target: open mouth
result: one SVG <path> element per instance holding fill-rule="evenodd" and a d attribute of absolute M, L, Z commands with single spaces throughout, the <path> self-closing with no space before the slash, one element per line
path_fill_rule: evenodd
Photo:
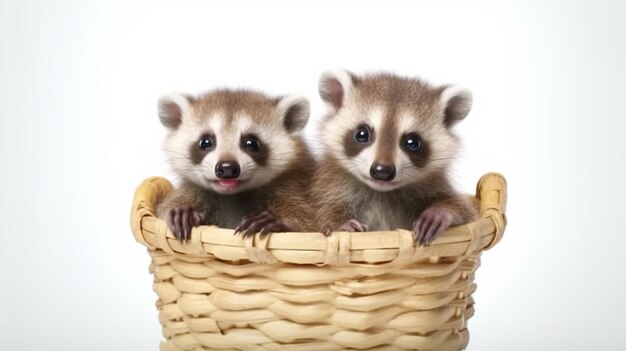
<path fill-rule="evenodd" d="M 219 188 L 221 188 L 225 190 L 233 190 L 240 186 L 241 181 L 238 179 L 218 179 L 216 182 Z"/>

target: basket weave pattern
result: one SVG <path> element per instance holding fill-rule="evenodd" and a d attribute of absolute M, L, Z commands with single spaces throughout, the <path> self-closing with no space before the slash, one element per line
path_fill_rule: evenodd
<path fill-rule="evenodd" d="M 257 235 L 244 239 L 233 235 L 233 230 L 207 226 L 193 228 L 191 241 L 182 245 L 175 239 L 164 222 L 155 216 L 157 203 L 173 188 L 164 178 L 151 178 L 144 181 L 135 193 L 131 221 L 134 237 L 147 247 L 152 259 L 150 271 L 154 276 L 153 288 L 158 296 L 157 307 L 165 338 L 160 347 L 161 351 L 200 350 L 283 350 L 313 351 L 338 350 L 458 350 L 466 348 L 469 338 L 466 321 L 473 315 L 474 272 L 479 267 L 481 251 L 495 245 L 501 238 L 505 227 L 506 183 L 501 175 L 489 172 L 478 183 L 476 198 L 479 208 L 479 219 L 466 225 L 450 228 L 428 247 L 416 247 L 411 232 L 406 230 L 360 233 L 337 232 L 326 238 L 320 233 L 276 233 L 262 239 Z"/>

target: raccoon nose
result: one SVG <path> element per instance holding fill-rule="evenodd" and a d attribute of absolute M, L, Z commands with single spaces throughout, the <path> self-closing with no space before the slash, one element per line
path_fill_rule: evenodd
<path fill-rule="evenodd" d="M 370 173 L 371 177 L 377 180 L 386 181 L 390 181 L 394 179 L 396 173 L 395 166 L 391 165 L 386 165 L 375 163 L 370 167 Z"/>
<path fill-rule="evenodd" d="M 240 167 L 238 163 L 233 161 L 224 161 L 226 162 L 221 162 L 216 165 L 215 169 L 215 173 L 218 178 L 227 179 L 237 178 L 240 174 Z"/>

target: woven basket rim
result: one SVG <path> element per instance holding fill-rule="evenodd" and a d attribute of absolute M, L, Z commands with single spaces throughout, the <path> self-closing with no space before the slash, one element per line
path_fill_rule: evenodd
<path fill-rule="evenodd" d="M 362 263 L 401 264 L 435 256 L 463 256 L 489 249 L 499 242 L 506 226 L 506 180 L 500 173 L 486 173 L 478 182 L 475 198 L 479 206 L 479 215 L 476 221 L 463 225 L 449 228 L 429 246 L 417 247 L 410 231 L 401 229 L 390 231 L 366 232 L 335 232 L 327 237 L 320 233 L 276 233 L 263 237 L 257 234 L 244 239 L 234 235 L 233 229 L 219 228 L 215 226 L 205 225 L 193 228 L 190 241 L 186 243 L 180 243 L 168 229 L 165 221 L 156 217 L 156 206 L 173 187 L 169 181 L 161 177 L 152 177 L 144 180 L 135 192 L 131 214 L 131 227 L 136 240 L 152 250 L 160 249 L 170 254 L 201 258 L 212 257 L 228 261 L 247 260 L 254 262 L 329 265 L 358 264 Z"/>

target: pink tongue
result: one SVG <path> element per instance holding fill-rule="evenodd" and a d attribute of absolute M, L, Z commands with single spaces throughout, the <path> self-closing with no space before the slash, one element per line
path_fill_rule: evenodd
<path fill-rule="evenodd" d="M 240 180 L 234 179 L 222 179 L 218 180 L 219 185 L 223 186 L 224 187 L 235 187 L 238 185 L 239 181 Z"/>

